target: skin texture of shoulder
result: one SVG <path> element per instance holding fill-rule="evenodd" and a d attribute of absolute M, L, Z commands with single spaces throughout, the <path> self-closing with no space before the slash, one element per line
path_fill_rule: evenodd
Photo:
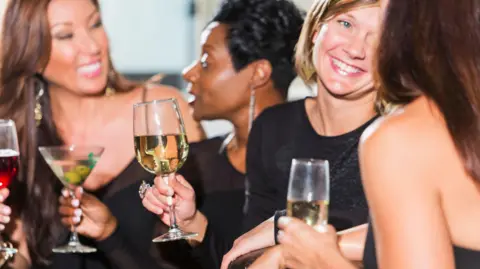
<path fill-rule="evenodd" d="M 370 207 L 376 241 L 376 245 L 379 268 L 455 268 L 449 230 L 441 204 L 441 187 L 442 183 L 441 174 L 450 168 L 439 166 L 444 163 L 447 155 L 455 152 L 446 127 L 435 106 L 424 97 L 420 97 L 412 103 L 388 116 L 382 118 L 371 126 L 363 135 L 360 147 L 360 161 L 362 178 Z"/>

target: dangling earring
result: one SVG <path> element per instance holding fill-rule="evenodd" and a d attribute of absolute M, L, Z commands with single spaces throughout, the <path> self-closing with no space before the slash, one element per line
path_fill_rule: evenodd
<path fill-rule="evenodd" d="M 115 94 L 116 92 L 114 88 L 108 86 L 105 91 L 105 96 L 111 96 Z"/>
<path fill-rule="evenodd" d="M 253 87 L 251 87 L 250 99 L 249 106 L 249 121 L 248 128 L 249 132 L 250 132 L 255 116 L 255 105 L 256 101 L 255 88 Z"/>
<path fill-rule="evenodd" d="M 44 84 L 43 82 L 39 82 L 40 86 L 38 94 L 36 96 L 36 102 L 34 110 L 34 116 L 36 123 L 37 128 L 41 123 L 42 117 L 43 119 L 42 106 L 40 100 L 44 94 Z"/>

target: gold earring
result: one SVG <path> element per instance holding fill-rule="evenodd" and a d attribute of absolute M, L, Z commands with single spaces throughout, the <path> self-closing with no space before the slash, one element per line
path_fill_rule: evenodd
<path fill-rule="evenodd" d="M 37 128 L 41 123 L 41 121 L 43 117 L 42 110 L 42 106 L 40 102 L 40 100 L 44 93 L 43 85 L 41 85 L 38 93 L 36 97 L 36 102 L 34 110 L 34 116 L 36 123 Z"/>
<path fill-rule="evenodd" d="M 107 87 L 105 91 L 105 96 L 111 96 L 115 94 L 116 93 L 115 89 L 111 87 Z"/>

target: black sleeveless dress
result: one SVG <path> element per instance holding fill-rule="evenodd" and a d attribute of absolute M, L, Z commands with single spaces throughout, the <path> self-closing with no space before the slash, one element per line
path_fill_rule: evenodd
<path fill-rule="evenodd" d="M 476 269 L 480 268 L 480 251 L 476 251 L 458 247 L 454 246 L 454 253 L 455 263 L 456 269 Z M 378 267 L 376 257 L 375 244 L 373 232 L 371 223 L 370 223 L 365 247 L 364 252 L 364 256 L 363 260 L 365 269 L 377 269 Z"/>

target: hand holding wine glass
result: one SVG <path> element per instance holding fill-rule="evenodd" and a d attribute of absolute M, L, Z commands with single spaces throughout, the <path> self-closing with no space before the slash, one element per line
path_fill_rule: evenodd
<path fill-rule="evenodd" d="M 136 155 L 138 161 L 144 169 L 158 176 L 161 176 L 167 185 L 169 175 L 178 171 L 182 166 L 186 160 L 189 148 L 184 125 L 176 99 L 167 99 L 165 100 L 158 100 L 134 105 L 134 139 Z M 173 193 L 167 199 L 167 203 L 169 207 L 170 227 L 169 232 L 161 236 L 154 239 L 153 242 L 161 242 L 191 238 L 198 235 L 194 233 L 183 232 L 177 225 L 174 207 L 172 200 Z"/>
<path fill-rule="evenodd" d="M 4 230 L 6 223 L 7 225 L 10 221 L 11 208 L 7 206 L 4 203 L 9 194 L 9 190 L 7 189 L 12 180 L 16 177 L 19 167 L 19 150 L 16 127 L 14 122 L 10 120 L 0 120 L 0 143 L 0 204 L 0 212 L 1 216 L 0 221 L 0 230 Z M 12 257 L 13 254 L 17 253 L 17 249 L 13 248 L 11 242 L 5 242 L 1 241 L 0 252 L 5 252 L 7 256 Z"/>
<path fill-rule="evenodd" d="M 172 204 L 174 207 L 177 224 L 180 228 L 188 227 L 189 222 L 193 220 L 197 211 L 196 206 L 195 193 L 191 185 L 180 175 L 175 175 L 171 174 L 169 177 L 169 183 L 167 184 L 162 177 L 156 177 L 154 186 L 146 191 L 142 202 L 145 208 L 151 212 L 160 216 L 162 220 L 165 224 L 170 225 L 170 208 L 168 201 L 173 194 L 176 196 L 172 199 Z"/>

